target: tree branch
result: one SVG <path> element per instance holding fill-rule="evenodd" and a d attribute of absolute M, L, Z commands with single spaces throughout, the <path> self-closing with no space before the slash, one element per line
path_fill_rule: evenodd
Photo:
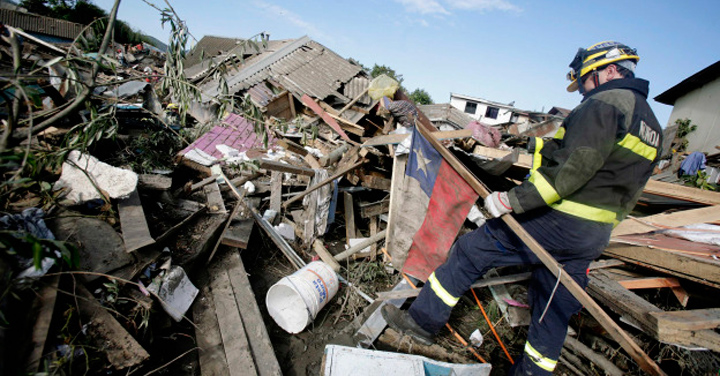
<path fill-rule="evenodd" d="M 98 60 L 93 60 L 92 65 L 91 74 L 89 83 L 82 90 L 71 104 L 62 111 L 34 127 L 20 129 L 13 132 L 12 139 L 17 142 L 25 138 L 29 138 L 36 133 L 46 129 L 59 120 L 67 116 L 77 110 L 89 97 L 92 93 L 97 75 L 100 69 L 100 60 L 105 54 L 112 38 L 114 25 L 116 20 L 118 9 L 120 4 L 120 0 L 116 0 L 110 13 L 108 23 L 98 54 Z"/>

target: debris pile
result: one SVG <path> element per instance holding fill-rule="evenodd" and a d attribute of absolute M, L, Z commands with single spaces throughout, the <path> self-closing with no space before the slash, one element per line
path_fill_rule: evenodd
<path fill-rule="evenodd" d="M 562 117 L 548 114 L 520 130 L 516 127 L 488 127 L 447 104 L 415 106 L 389 76 L 376 77 L 307 37 L 278 41 L 204 37 L 183 60 L 185 81 L 200 91 L 187 98 L 168 82 L 164 57 L 148 45 L 108 47 L 78 67 L 61 58 L 76 51 L 28 38 L 19 43 L 9 25 L 1 46 L 3 57 L 25 51 L 13 67 L 3 58 L 2 74 L 15 83 L 3 88 L 3 168 L 2 269 L 2 325 L 0 373 L 75 372 L 123 374 L 167 368 L 171 374 L 205 375 L 352 374 L 360 361 L 379 373 L 389 364 L 412 369 L 420 365 L 466 374 L 505 373 L 522 350 L 529 317 L 526 286 L 531 270 L 515 267 L 495 270 L 476 283 L 454 312 L 448 329 L 433 346 L 416 345 L 387 327 L 379 311 L 384 304 L 400 306 L 416 295 L 423 280 L 442 262 L 456 237 L 483 224 L 486 216 L 460 182 L 468 177 L 453 166 L 461 165 L 493 190 L 507 190 L 527 175 L 533 159 L 521 149 L 528 136 L 552 136 Z M 591 265 L 588 293 L 612 314 L 612 318 L 668 373 L 701 373 L 718 368 L 720 309 L 713 298 L 720 287 L 720 250 L 713 223 L 720 219 L 720 193 L 651 179 L 633 216 L 620 224 L 602 258 Z M 559 367 L 569 375 L 640 373 L 638 365 L 586 310 L 573 320 Z M 655 177 L 676 175 L 685 158 L 675 156 L 662 165 Z M 421 134 L 433 142 L 421 149 L 415 140 Z M 238 101 L 239 107 L 217 99 L 224 96 Z"/>

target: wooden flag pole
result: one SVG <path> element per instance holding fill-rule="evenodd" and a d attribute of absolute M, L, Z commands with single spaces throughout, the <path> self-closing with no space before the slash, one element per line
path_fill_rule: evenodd
<path fill-rule="evenodd" d="M 510 215 L 503 215 L 502 218 L 505 222 L 543 263 L 560 281 L 572 294 L 608 332 L 638 364 L 646 373 L 653 375 L 666 375 L 659 367 L 629 336 L 567 273 L 559 273 L 561 267 L 553 257 Z M 431 130 L 434 128 L 425 115 L 418 111 L 419 115 L 415 126 L 420 132 L 445 159 L 467 182 L 483 199 L 491 193 L 479 179 L 472 174 L 459 160 L 432 135 Z"/>

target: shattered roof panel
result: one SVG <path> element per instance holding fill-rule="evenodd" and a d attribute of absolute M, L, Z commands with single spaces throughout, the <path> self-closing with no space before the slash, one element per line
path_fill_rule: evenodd
<path fill-rule="evenodd" d="M 0 23 L 6 24 L 15 27 L 19 28 L 27 32 L 43 34 L 68 39 L 75 39 L 82 31 L 86 27 L 84 25 L 54 18 L 42 16 L 36 14 L 20 12 L 7 9 L 0 9 Z"/>
<path fill-rule="evenodd" d="M 262 139 L 258 138 L 254 130 L 254 125 L 242 116 L 230 113 L 222 122 L 227 126 L 216 126 L 181 151 L 180 154 L 184 155 L 192 151 L 196 148 L 218 159 L 223 158 L 223 154 L 218 150 L 216 146 L 224 144 L 242 152 L 252 149 L 265 148 L 262 142 Z M 272 144 L 274 140 L 271 136 L 268 144 Z"/>
<path fill-rule="evenodd" d="M 344 101 L 350 101 L 347 97 L 338 92 L 339 88 L 360 72 L 362 68 L 351 63 L 318 43 L 310 40 L 307 36 L 287 43 L 274 51 L 268 50 L 248 60 L 239 71 L 232 72 L 227 80 L 232 93 L 247 89 L 258 83 L 270 78 L 274 79 L 291 92 L 297 97 L 307 94 L 316 98 L 323 99 L 331 95 L 337 96 Z M 201 86 L 206 100 L 218 94 L 217 82 L 210 82 Z"/>

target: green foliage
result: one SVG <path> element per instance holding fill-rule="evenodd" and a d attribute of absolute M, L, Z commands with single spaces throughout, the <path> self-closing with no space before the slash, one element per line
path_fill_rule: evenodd
<path fill-rule="evenodd" d="M 675 149 L 676 152 L 681 152 L 686 150 L 688 143 L 686 136 L 693 132 L 697 129 L 697 125 L 692 124 L 690 119 L 684 118 L 686 119 L 677 119 L 675 122 L 678 128 L 676 134 L 676 138 L 681 139 L 680 144 L 677 145 Z"/>
<path fill-rule="evenodd" d="M 183 147 L 182 138 L 165 128 L 149 131 L 143 136 L 134 138 L 124 153 L 122 162 L 130 165 L 134 171 L 144 173 L 154 169 L 167 169 L 172 167 L 174 163 L 173 159 L 176 155 Z M 181 130 L 181 135 L 187 131 Z"/>
<path fill-rule="evenodd" d="M 408 95 L 409 99 L 413 101 L 417 105 L 428 105 L 434 103 L 428 92 L 423 89 L 418 88 Z"/>
<path fill-rule="evenodd" d="M 685 175 L 681 176 L 681 180 L 682 179 L 686 185 L 698 188 L 704 190 L 709 190 L 713 191 L 717 190 L 717 185 L 709 183 L 707 180 L 709 175 L 703 170 L 698 170 L 696 175 Z"/>

